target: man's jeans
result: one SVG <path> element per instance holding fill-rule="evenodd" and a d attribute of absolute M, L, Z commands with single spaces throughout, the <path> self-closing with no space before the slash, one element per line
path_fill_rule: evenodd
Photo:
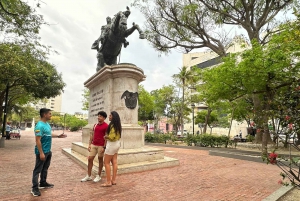
<path fill-rule="evenodd" d="M 6 131 L 6 139 L 9 140 L 10 138 L 10 131 Z"/>
<path fill-rule="evenodd" d="M 52 154 L 51 150 L 50 152 L 43 154 L 45 155 L 45 159 L 44 161 L 40 160 L 40 155 L 38 154 L 36 154 L 36 160 L 35 167 L 33 171 L 32 184 L 33 184 L 32 188 L 38 188 L 38 182 L 39 174 L 41 174 L 40 177 L 40 183 L 44 183 L 46 182 L 48 169 L 50 165 Z"/>

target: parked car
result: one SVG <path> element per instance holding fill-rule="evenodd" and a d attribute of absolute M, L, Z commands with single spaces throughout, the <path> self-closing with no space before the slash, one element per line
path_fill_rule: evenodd
<path fill-rule="evenodd" d="M 187 130 L 183 130 L 183 135 L 181 134 L 181 130 L 177 132 L 177 136 L 186 136 L 188 134 Z"/>
<path fill-rule="evenodd" d="M 279 137 L 279 141 L 285 142 L 286 140 L 287 135 L 289 139 L 287 140 L 290 144 L 291 143 L 298 141 L 297 134 L 295 133 L 289 134 L 285 134 L 281 133 L 277 136 Z"/>

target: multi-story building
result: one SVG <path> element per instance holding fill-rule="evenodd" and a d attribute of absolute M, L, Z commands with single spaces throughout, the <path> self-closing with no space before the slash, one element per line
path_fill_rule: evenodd
<path fill-rule="evenodd" d="M 76 118 L 83 120 L 87 120 L 88 118 L 88 114 L 85 114 L 81 112 L 75 112 L 74 115 Z"/>
<path fill-rule="evenodd" d="M 52 98 L 40 100 L 40 101 L 34 104 L 30 104 L 37 110 L 39 110 L 41 108 L 48 108 L 54 111 L 55 112 L 59 112 L 60 114 L 61 110 L 62 100 L 62 95 L 57 96 Z"/>

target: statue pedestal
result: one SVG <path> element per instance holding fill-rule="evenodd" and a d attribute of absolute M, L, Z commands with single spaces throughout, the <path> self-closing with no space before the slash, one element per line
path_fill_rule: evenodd
<path fill-rule="evenodd" d="M 106 66 L 102 68 L 84 83 L 86 87 L 90 90 L 88 125 L 83 128 L 82 138 L 82 142 L 73 142 L 71 148 L 63 149 L 63 153 L 67 154 L 85 168 L 87 169 L 87 160 L 88 152 L 87 150 L 90 134 L 95 123 L 97 123 L 97 113 L 102 110 L 106 112 L 109 115 L 111 111 L 115 111 L 119 113 L 122 125 L 121 149 L 120 149 L 118 157 L 118 174 L 141 171 L 165 167 L 169 167 L 179 165 L 179 161 L 176 159 L 165 157 L 162 150 L 160 149 L 148 147 L 144 147 L 144 128 L 138 125 L 138 109 L 136 92 L 138 92 L 138 84 L 145 79 L 145 76 L 142 69 L 139 68 L 132 64 L 117 64 L 119 65 Z M 97 158 L 93 172 L 97 171 Z M 105 121 L 109 124 L 108 117 Z"/>

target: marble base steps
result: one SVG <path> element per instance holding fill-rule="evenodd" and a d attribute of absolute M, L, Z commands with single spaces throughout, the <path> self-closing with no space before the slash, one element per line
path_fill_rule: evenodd
<path fill-rule="evenodd" d="M 162 149 L 145 146 L 145 147 L 134 149 L 120 149 L 118 156 L 118 174 L 130 173 L 134 172 L 138 172 L 157 169 L 161 168 L 178 166 L 180 164 L 178 159 L 176 159 L 164 156 L 163 150 Z M 73 142 L 71 148 L 65 148 L 61 151 L 68 156 L 84 168 L 87 169 L 88 160 L 87 159 L 88 153 L 87 146 L 89 145 L 79 142 Z M 98 174 L 98 161 L 97 156 L 94 161 L 94 166 L 92 170 L 93 174 Z"/>

